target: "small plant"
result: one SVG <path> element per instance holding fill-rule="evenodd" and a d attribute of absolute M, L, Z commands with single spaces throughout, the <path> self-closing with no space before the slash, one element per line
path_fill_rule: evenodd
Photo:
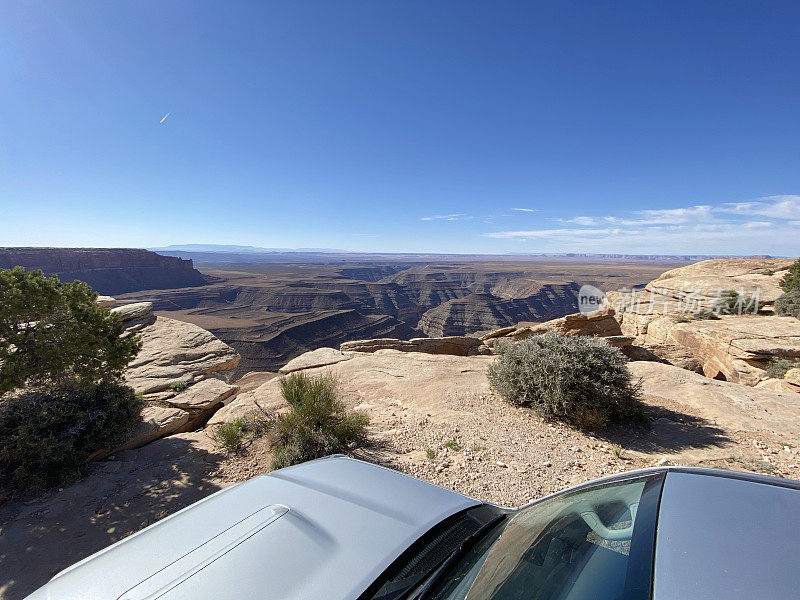
<path fill-rule="evenodd" d="M 436 456 L 436 452 L 429 448 L 427 449 L 426 450 L 426 456 L 427 460 L 432 462 L 435 460 Z"/>
<path fill-rule="evenodd" d="M 761 271 L 760 274 L 766 276 L 772 276 L 776 273 L 774 271 L 770 269 L 768 269 Z"/>
<path fill-rule="evenodd" d="M 580 428 L 591 429 L 602 427 L 614 421 L 629 419 L 646 420 L 638 399 L 639 385 L 633 383 L 626 359 L 622 352 L 597 339 L 583 336 L 565 336 L 552 332 L 514 343 L 500 345 L 498 359 L 490 365 L 488 374 L 491 385 L 505 401 L 518 406 L 529 406 L 545 419 L 558 419 Z"/>
<path fill-rule="evenodd" d="M 780 296 L 774 303 L 775 314 L 779 316 L 790 316 L 800 319 L 800 288 L 788 291 Z"/>
<path fill-rule="evenodd" d="M 488 447 L 481 445 L 477 443 L 476 443 L 472 445 L 471 450 L 472 452 L 476 453 L 485 451 Z"/>
<path fill-rule="evenodd" d="M 800 289 L 800 258 L 790 266 L 788 271 L 780 281 L 780 286 L 784 292 L 791 292 L 789 291 Z"/>
<path fill-rule="evenodd" d="M 702 310 L 694 313 L 693 318 L 695 320 L 720 320 L 720 317 L 714 312 L 710 310 Z"/>
<path fill-rule="evenodd" d="M 246 419 L 241 417 L 229 422 L 223 423 L 217 426 L 212 432 L 210 436 L 214 444 L 228 453 L 234 453 L 240 449 L 243 434 L 248 430 L 248 423 Z"/>
<path fill-rule="evenodd" d="M 184 380 L 175 380 L 170 383 L 169 386 L 171 390 L 177 393 L 181 392 L 187 389 L 189 386 L 188 382 Z"/>
<path fill-rule="evenodd" d="M 462 448 L 458 441 L 454 440 L 450 440 L 444 444 L 444 447 L 452 451 L 456 452 L 461 450 Z"/>
<path fill-rule="evenodd" d="M 611 452 L 614 457 L 619 460 L 622 456 L 623 451 L 623 447 L 619 444 L 615 444 L 617 443 L 611 445 Z"/>
<path fill-rule="evenodd" d="M 773 359 L 768 364 L 765 370 L 767 376 L 771 378 L 782 379 L 784 378 L 787 372 L 795 366 L 793 363 L 785 359 Z"/>
<path fill-rule="evenodd" d="M 754 314 L 758 312 L 759 308 L 758 298 L 742 294 L 734 290 L 727 290 L 722 292 L 713 304 L 711 310 L 716 313 L 723 314 L 742 314 L 749 313 Z"/>
<path fill-rule="evenodd" d="M 673 320 L 677 323 L 687 323 L 692 321 L 692 317 L 690 315 L 683 313 L 679 314 L 677 314 L 673 316 Z"/>
<path fill-rule="evenodd" d="M 368 416 L 364 413 L 349 410 L 340 398 L 336 379 L 329 375 L 311 376 L 298 371 L 281 379 L 281 392 L 291 408 L 288 414 L 278 416 L 274 428 L 276 439 L 272 464 L 274 470 L 346 450 L 350 445 L 362 443 L 366 437 L 366 428 L 369 422 Z"/>

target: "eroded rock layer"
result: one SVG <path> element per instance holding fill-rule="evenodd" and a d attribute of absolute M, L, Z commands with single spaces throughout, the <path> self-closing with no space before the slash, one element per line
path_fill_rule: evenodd
<path fill-rule="evenodd" d="M 23 267 L 27 270 L 41 270 L 47 275 L 55 275 L 62 281 L 82 280 L 89 284 L 94 290 L 104 294 L 118 294 L 153 289 L 165 289 L 207 285 L 207 281 L 193 266 L 192 261 L 161 255 L 143 249 L 61 248 L 8 248 L 0 248 L 0 268 Z"/>

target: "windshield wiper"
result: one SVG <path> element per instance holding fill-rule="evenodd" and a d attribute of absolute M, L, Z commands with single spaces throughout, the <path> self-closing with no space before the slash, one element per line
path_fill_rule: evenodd
<path fill-rule="evenodd" d="M 436 585 L 449 570 L 451 566 L 459 560 L 481 540 L 485 534 L 495 527 L 499 522 L 507 518 L 507 514 L 500 514 L 483 525 L 471 535 L 465 539 L 459 546 L 440 566 L 436 572 L 432 575 L 428 581 L 413 598 L 415 600 L 424 600 L 429 597 L 431 592 L 435 589 Z"/>

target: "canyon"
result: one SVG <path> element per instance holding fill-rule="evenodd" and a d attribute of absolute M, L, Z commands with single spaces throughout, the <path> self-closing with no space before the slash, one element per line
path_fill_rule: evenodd
<path fill-rule="evenodd" d="M 276 371 L 294 357 L 321 347 L 336 347 L 347 341 L 375 338 L 395 338 L 400 340 L 478 334 L 521 322 L 545 322 L 577 311 L 577 291 L 586 283 L 607 290 L 639 288 L 668 268 L 682 266 L 684 262 L 576 257 L 503 257 L 412 255 L 379 255 L 292 253 L 262 255 L 265 262 L 232 263 L 228 260 L 254 261 L 254 256 L 219 254 L 219 264 L 210 264 L 209 253 L 202 253 L 199 269 L 207 283 L 201 286 L 131 292 L 115 295 L 120 303 L 151 301 L 156 314 L 200 325 L 234 348 L 242 356 L 235 377 L 251 371 Z"/>

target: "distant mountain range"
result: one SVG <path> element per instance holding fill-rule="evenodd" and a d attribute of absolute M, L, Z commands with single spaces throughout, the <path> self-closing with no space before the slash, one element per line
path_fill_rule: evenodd
<path fill-rule="evenodd" d="M 181 244 L 162 247 L 148 248 L 156 252 L 209 252 L 232 253 L 284 253 L 297 252 L 320 253 L 332 253 L 343 254 L 352 252 L 344 250 L 327 248 L 278 248 L 258 247 L 242 245 L 204 244 Z"/>
<path fill-rule="evenodd" d="M 582 259 L 607 261 L 694 262 L 710 259 L 749 258 L 775 258 L 768 255 L 704 255 L 593 253 L 550 253 L 518 252 L 493 255 L 469 254 L 425 253 L 358 252 L 329 248 L 294 248 L 260 247 L 241 245 L 204 244 L 180 244 L 161 247 L 149 248 L 149 250 L 170 256 L 192 259 L 199 264 L 205 264 L 239 262 L 250 263 L 256 262 L 293 261 L 297 260 L 296 254 L 304 254 L 303 260 L 314 262 L 331 259 L 324 255 L 348 255 L 347 261 L 355 257 L 369 257 L 374 259 L 403 257 L 408 259 L 421 258 L 432 260 L 439 258 L 481 258 L 508 259 L 513 257 Z"/>

